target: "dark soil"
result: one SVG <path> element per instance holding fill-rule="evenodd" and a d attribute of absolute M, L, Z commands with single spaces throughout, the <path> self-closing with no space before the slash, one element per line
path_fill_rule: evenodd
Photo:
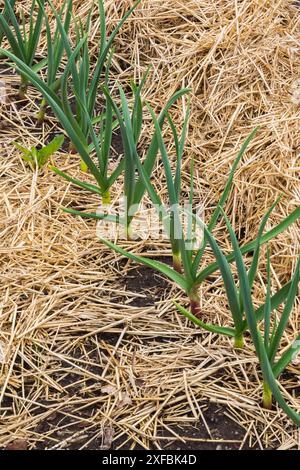
<path fill-rule="evenodd" d="M 199 403 L 205 420 L 211 432 L 210 437 L 202 419 L 192 425 L 171 426 L 173 432 L 188 440 L 184 442 L 180 440 L 174 440 L 172 434 L 164 430 L 158 431 L 158 436 L 162 438 L 157 440 L 162 449 L 169 450 L 234 450 L 239 448 L 245 435 L 245 430 L 225 414 L 229 410 L 224 406 L 204 401 Z M 120 448 L 125 450 L 131 447 L 132 441 L 126 442 L 126 436 L 112 441 L 109 446 L 103 447 L 102 436 L 92 439 L 99 431 L 97 427 L 85 430 L 85 419 L 92 418 L 96 411 L 95 405 L 89 406 L 79 411 L 75 406 L 66 404 L 59 412 L 55 411 L 45 419 L 41 419 L 34 431 L 41 436 L 49 432 L 52 439 L 44 439 L 34 445 L 36 449 L 49 449 L 55 444 L 55 440 L 62 441 L 76 434 L 76 439 L 71 439 L 65 449 L 75 450 L 80 448 L 91 439 L 93 440 L 84 448 L 90 450 L 115 449 Z M 84 366 L 100 379 L 89 379 L 83 384 L 78 381 L 79 377 L 76 373 L 76 369 L 67 362 L 61 365 L 66 369 L 64 375 L 59 371 L 54 379 L 64 388 L 66 397 L 83 398 L 88 392 L 88 397 L 97 397 L 101 395 L 101 380 L 102 368 L 98 362 L 98 349 L 92 341 L 87 340 L 85 348 L 91 363 Z M 133 270 L 129 285 L 143 293 L 145 285 L 148 291 L 150 283 L 154 284 L 153 275 L 144 276 L 140 275 L 142 270 Z M 118 333 L 102 333 L 97 336 L 100 348 L 105 350 L 105 344 L 115 345 L 119 337 Z M 49 408 L 57 406 L 57 401 L 40 400 L 40 405 L 30 411 L 37 416 L 44 412 L 45 407 Z M 79 347 L 70 352 L 73 364 L 81 358 L 82 352 Z M 32 385 L 29 378 L 24 388 L 29 390 Z M 149 449 L 154 451 L 157 447 L 150 442 Z M 246 440 L 243 449 L 249 449 L 249 444 Z M 191 439 L 201 439 L 201 441 L 195 441 Z M 143 448 L 135 446 L 137 450 Z M 90 387 L 87 392 L 85 387 Z M 233 440 L 239 442 L 229 442 Z M 82 435 L 78 436 L 81 431 Z"/>
<path fill-rule="evenodd" d="M 112 147 L 115 154 L 115 155 L 112 156 L 113 159 L 117 159 L 120 155 L 122 155 L 124 151 L 123 146 L 122 138 L 120 129 L 118 128 L 113 132 L 112 141 Z"/>
<path fill-rule="evenodd" d="M 238 450 L 240 447 L 246 432 L 243 428 L 224 414 L 228 409 L 224 406 L 207 402 L 199 405 L 205 404 L 205 408 L 202 412 L 205 420 L 211 433 L 210 437 L 202 420 L 197 423 L 189 426 L 172 426 L 172 431 L 179 435 L 180 437 L 190 439 L 185 442 L 178 440 L 168 440 L 167 437 L 174 437 L 170 432 L 166 431 L 158 433 L 160 437 L 164 438 L 159 442 L 162 449 L 169 450 Z M 122 440 L 113 442 L 113 448 L 119 447 L 122 443 Z M 243 450 L 250 449 L 248 441 L 243 445 Z M 122 449 L 130 449 L 130 443 L 126 443 Z M 151 451 L 157 448 L 150 445 Z M 192 441 L 192 439 L 200 439 L 203 441 Z M 222 442 L 211 442 L 213 441 L 224 441 Z M 239 442 L 229 442 L 234 440 Z M 141 449 L 141 447 L 136 447 L 136 449 Z M 256 449 L 253 446 L 251 449 Z"/>
<path fill-rule="evenodd" d="M 285 388 L 293 395 L 297 398 L 300 398 L 300 385 L 299 381 L 295 380 L 295 374 L 292 373 L 286 370 L 281 374 L 282 379 L 286 382 L 289 380 L 291 380 L 291 384 L 289 387 L 287 384 Z M 295 382 L 298 384 L 297 386 L 295 383 Z"/>
<path fill-rule="evenodd" d="M 203 408 L 203 414 L 211 433 L 210 437 L 202 420 L 192 426 L 173 426 L 172 430 L 183 438 L 189 438 L 185 443 L 180 440 L 173 441 L 172 434 L 162 430 L 158 435 L 163 439 L 159 439 L 160 446 L 164 449 L 169 450 L 235 450 L 239 448 L 244 437 L 246 431 L 240 426 L 225 415 L 227 408 L 221 405 L 205 402 L 200 404 Z M 168 283 L 163 277 L 150 268 L 142 266 L 135 268 L 128 272 L 125 281 L 125 286 L 128 291 L 147 295 L 145 298 L 137 298 L 133 300 L 133 304 L 139 306 L 145 306 L 153 305 L 167 287 Z M 56 416 L 52 416 L 50 422 L 41 423 L 36 431 L 42 433 L 54 428 L 58 425 L 68 425 L 65 432 L 72 433 L 76 433 L 81 429 L 83 425 L 72 424 L 72 419 L 57 412 Z M 132 442 L 125 442 L 127 437 L 123 437 L 112 442 L 110 448 L 113 449 L 121 448 L 125 450 L 131 448 Z M 108 333 L 100 336 L 99 340 L 112 344 L 115 344 L 118 338 L 117 334 Z M 75 393 L 71 383 L 77 379 L 70 371 L 70 375 L 64 378 L 64 386 L 68 389 L 71 394 Z M 101 436 L 92 441 L 86 448 L 93 450 L 100 450 L 103 444 Z M 84 440 L 78 443 L 70 443 L 68 449 L 77 449 L 84 444 Z M 84 410 L 85 417 L 92 416 L 94 410 L 88 408 Z M 172 262 L 171 258 L 162 258 L 158 260 L 169 264 Z M 45 448 L 51 444 L 45 442 L 38 444 L 38 448 Z M 128 261 L 123 259 L 119 264 L 121 269 Z M 245 442 L 243 449 L 249 449 L 249 443 Z M 89 434 L 85 439 L 88 440 L 92 437 L 94 431 Z M 100 394 L 99 387 L 97 392 L 97 385 L 95 380 L 95 392 Z M 151 444 L 149 448 L 154 450 L 157 448 Z M 101 374 L 100 369 L 92 372 Z M 191 439 L 202 439 L 196 442 Z M 59 437 L 54 432 L 53 437 Z M 136 449 L 143 449 L 137 445 Z M 212 441 L 223 441 L 221 443 Z M 238 442 L 229 442 L 233 440 Z"/>
<path fill-rule="evenodd" d="M 206 410 L 202 413 L 211 432 L 212 437 L 210 438 L 203 422 L 201 421 L 194 426 L 182 428 L 174 427 L 171 429 L 182 437 L 193 438 L 200 438 L 209 440 L 222 440 L 222 443 L 214 442 L 198 442 L 188 441 L 184 443 L 180 441 L 174 441 L 169 444 L 168 442 L 162 446 L 164 449 L 177 450 L 238 450 L 245 435 L 245 429 L 240 426 L 224 414 L 228 410 L 224 406 L 208 403 Z M 250 449 L 248 441 L 243 445 L 243 449 Z M 239 442 L 235 443 L 227 441 L 236 440 L 241 441 Z M 163 436 L 169 436 L 166 432 Z"/>
<path fill-rule="evenodd" d="M 159 300 L 169 285 L 168 280 L 161 275 L 161 274 L 149 267 L 138 265 L 130 260 L 122 259 L 117 265 L 120 272 L 125 271 L 125 265 L 128 270 L 128 263 L 133 268 L 127 271 L 127 275 L 121 278 L 120 282 L 124 283 L 125 290 L 144 295 L 144 297 L 131 298 L 130 305 L 138 307 L 146 307 L 153 306 L 157 300 Z M 154 259 L 169 265 L 169 267 L 172 263 L 172 258 L 168 256 L 164 257 L 155 257 Z M 113 300 L 122 304 L 126 298 L 118 296 Z"/>
<path fill-rule="evenodd" d="M 172 426 L 172 430 L 179 435 L 182 439 L 188 438 L 185 442 L 179 440 L 167 439 L 173 435 L 165 431 L 157 433 L 162 439 L 157 439 L 162 449 L 169 450 L 238 450 L 240 447 L 246 432 L 242 427 L 225 415 L 227 408 L 223 406 L 210 403 L 200 403 L 205 406 L 203 414 L 211 433 L 210 437 L 202 420 L 193 425 L 187 426 Z M 67 411 L 72 413 L 72 409 L 65 409 L 62 413 L 56 412 L 49 416 L 47 420 L 40 422 L 35 431 L 42 435 L 52 429 L 65 427 L 62 431 L 55 431 L 51 437 L 62 440 L 84 429 L 84 421 L 79 424 L 73 422 L 72 418 L 64 415 Z M 93 430 L 85 432 L 83 439 L 74 443 L 70 442 L 66 449 L 71 450 L 75 450 L 83 446 L 85 442 L 92 438 L 98 431 Z M 129 450 L 132 444 L 132 440 L 125 443 L 127 437 L 123 437 L 113 441 L 109 448 L 113 450 L 118 449 Z M 101 437 L 98 437 L 84 448 L 88 450 L 101 450 L 103 443 Z M 81 414 L 82 418 L 88 418 L 93 416 L 95 410 L 91 407 L 86 407 Z M 54 443 L 46 440 L 36 444 L 36 449 L 45 449 L 53 446 Z M 243 446 L 243 450 L 254 449 L 258 447 L 249 447 L 249 443 L 247 439 Z M 149 450 L 157 450 L 157 447 L 150 443 Z M 135 450 L 142 450 L 142 446 L 136 445 Z M 201 441 L 194 441 L 191 439 L 201 439 Z M 51 403 L 45 402 L 44 405 L 48 405 Z"/>
<path fill-rule="evenodd" d="M 156 300 L 160 298 L 168 287 L 168 281 L 161 275 L 149 267 L 141 266 L 134 269 L 128 273 L 125 279 L 125 286 L 127 291 L 143 294 L 146 296 L 144 298 L 140 297 L 133 298 L 130 305 L 141 307 L 145 307 L 149 306 L 154 305 Z M 166 263 L 168 261 L 165 259 L 159 260 Z"/>

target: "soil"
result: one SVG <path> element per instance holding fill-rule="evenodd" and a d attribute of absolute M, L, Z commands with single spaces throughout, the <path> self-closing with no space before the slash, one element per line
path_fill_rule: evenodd
<path fill-rule="evenodd" d="M 288 382 L 288 380 L 291 380 L 291 384 L 289 387 L 287 384 L 286 388 L 290 394 L 291 393 L 296 399 L 300 398 L 300 384 L 299 379 L 297 382 L 297 376 L 294 374 L 286 370 L 282 373 L 281 378 L 286 382 Z"/>
<path fill-rule="evenodd" d="M 207 403 L 205 411 L 203 411 L 203 415 L 208 426 L 211 432 L 211 438 L 209 435 L 203 422 L 201 421 L 194 426 L 182 428 L 173 428 L 172 430 L 178 433 L 181 437 L 206 439 L 206 442 L 187 441 L 184 443 L 181 441 L 174 441 L 169 445 L 168 441 L 163 447 L 164 449 L 177 450 L 239 450 L 245 435 L 245 429 L 225 415 L 227 408 L 223 406 L 211 403 Z M 247 439 L 242 448 L 244 451 L 250 449 L 248 440 Z M 231 440 L 237 440 L 241 442 L 228 442 Z M 214 440 L 219 440 L 223 442 L 211 442 Z M 257 447 L 251 447 L 253 450 Z"/>
<path fill-rule="evenodd" d="M 172 434 L 167 431 L 160 431 L 158 441 L 162 449 L 169 450 L 238 450 L 244 438 L 246 431 L 234 421 L 229 418 L 225 413 L 228 411 L 226 407 L 207 402 L 199 403 L 203 410 L 203 415 L 212 436 L 210 436 L 203 421 L 202 420 L 192 425 L 186 426 L 172 426 L 172 431 L 179 435 L 182 439 L 187 439 L 185 442 L 181 440 L 175 440 Z M 70 416 L 66 416 L 66 413 L 75 414 L 75 410 L 67 407 L 59 412 L 55 412 L 44 421 L 40 421 L 34 432 L 42 435 L 54 429 L 51 435 L 52 439 L 63 440 L 84 430 L 84 421 L 78 422 L 78 420 L 74 421 Z M 71 441 L 64 449 L 75 450 L 81 448 L 84 444 L 92 438 L 94 434 L 99 434 L 98 429 L 93 429 L 82 433 L 82 439 Z M 125 442 L 127 438 L 123 437 L 113 441 L 107 449 L 129 449 L 132 445 L 132 441 Z M 103 449 L 102 436 L 96 438 L 84 448 L 88 450 L 99 450 Z M 64 379 L 63 385 L 69 390 L 70 394 L 76 393 L 71 384 L 76 378 L 71 374 Z M 89 406 L 80 412 L 80 416 L 87 419 L 93 416 L 95 410 L 94 406 Z M 54 441 L 46 439 L 36 444 L 36 449 L 48 449 L 52 447 Z M 243 446 L 243 450 L 250 449 L 248 439 Z M 150 444 L 149 450 L 157 450 L 156 446 Z M 45 400 L 41 405 L 49 406 L 51 403 Z M 37 415 L 44 410 L 36 408 Z M 142 446 L 136 446 L 135 450 L 141 450 Z M 95 393 L 95 396 L 102 392 L 98 389 Z M 197 442 L 192 440 L 197 438 Z M 257 447 L 251 447 L 252 450 Z"/>
<path fill-rule="evenodd" d="M 187 441 L 174 440 L 174 436 L 168 431 L 162 430 L 158 432 L 160 448 L 167 450 L 235 450 L 239 449 L 246 433 L 245 429 L 227 416 L 228 409 L 224 406 L 204 401 L 199 403 L 202 409 L 203 415 L 211 434 L 210 436 L 202 419 L 193 425 L 183 426 L 172 426 L 172 431 Z M 59 412 L 55 412 L 45 420 L 40 422 L 34 432 L 42 435 L 53 429 L 52 438 L 59 440 L 63 440 L 82 431 L 82 437 L 70 442 L 64 449 L 75 450 L 81 448 L 86 441 L 93 440 L 84 448 L 88 450 L 131 449 L 132 441 L 126 442 L 126 436 L 112 441 L 108 446 L 103 446 L 102 436 L 92 439 L 94 434 L 98 433 L 98 429 L 84 432 L 84 422 L 79 422 L 64 414 L 67 412 L 79 415 L 76 411 L 67 407 Z M 125 282 L 126 289 L 130 291 L 145 294 L 146 298 L 138 298 L 133 300 L 134 305 L 143 306 L 153 305 L 155 301 L 159 299 L 168 282 L 150 268 L 146 267 L 137 267 L 128 272 Z M 80 386 L 76 383 L 77 375 L 72 372 L 72 367 L 65 364 L 65 369 L 70 368 L 70 373 L 65 375 L 63 379 L 58 381 L 64 387 L 70 397 L 83 395 Z M 100 346 L 106 344 L 115 345 L 120 335 L 112 333 L 101 333 L 98 338 Z M 85 385 L 91 387 L 89 394 L 95 397 L 102 393 L 101 388 L 97 380 L 90 380 Z M 90 418 L 95 412 L 95 407 L 87 407 L 79 413 L 82 418 Z M 36 449 L 46 449 L 52 447 L 54 441 L 46 439 L 36 445 Z M 97 354 L 92 344 L 85 344 L 86 349 L 90 350 L 89 357 L 95 365 Z M 80 350 L 74 350 L 72 356 L 75 361 L 80 358 Z M 101 375 L 101 367 L 94 367 L 92 373 Z M 249 443 L 246 439 L 242 449 L 249 449 Z M 161 258 L 160 260 L 171 264 L 171 258 Z M 157 447 L 150 443 L 149 450 L 157 450 Z M 120 265 L 125 264 L 127 260 L 121 260 Z M 39 414 L 43 409 L 37 409 L 35 413 Z M 142 446 L 136 446 L 135 450 L 141 450 Z M 42 405 L 51 405 L 46 400 Z M 156 337 L 156 341 L 161 340 Z"/>
<path fill-rule="evenodd" d="M 206 401 L 198 403 L 202 408 L 204 418 L 211 432 L 210 436 L 202 419 L 192 426 L 173 426 L 172 431 L 188 441 L 174 440 L 172 434 L 166 431 L 159 431 L 159 443 L 162 448 L 168 450 L 232 450 L 239 449 L 246 433 L 245 429 L 229 418 L 226 414 L 228 410 L 225 406 L 213 404 Z M 143 297 L 132 298 L 131 305 L 139 307 L 146 307 L 154 305 L 157 300 L 161 298 L 169 283 L 162 275 L 145 266 L 139 266 L 129 270 L 125 279 L 125 289 L 131 292 L 135 292 L 143 295 Z M 52 430 L 51 438 L 61 441 L 75 435 L 84 429 L 84 420 L 78 424 L 78 420 L 66 415 L 68 413 L 77 412 L 66 405 L 60 412 L 54 412 L 45 420 L 41 420 L 35 430 L 36 433 L 42 436 Z M 66 396 L 82 396 L 83 392 L 77 381 L 78 377 L 67 363 L 63 365 L 66 372 L 63 377 L 59 376 L 55 379 L 65 388 Z M 72 440 L 64 449 L 79 449 L 92 438 L 94 434 L 99 434 L 99 429 L 95 429 L 82 433 L 82 438 Z M 113 137 L 112 146 L 115 154 L 110 157 L 115 160 L 123 151 L 122 140 L 119 131 L 115 131 Z M 98 339 L 100 345 L 115 345 L 119 338 L 119 334 L 109 333 L 101 333 Z M 132 442 L 126 442 L 126 436 L 114 441 L 104 448 L 109 449 L 121 448 L 125 450 L 131 448 Z M 97 397 L 102 393 L 100 381 L 89 379 L 85 385 L 90 387 L 89 395 Z M 88 444 L 84 449 L 98 450 L 103 449 L 102 437 L 98 437 Z M 53 440 L 44 439 L 36 444 L 36 449 L 46 449 L 53 447 Z M 96 407 L 92 406 L 80 411 L 81 418 L 88 418 L 94 415 Z M 97 362 L 97 355 L 92 344 L 86 344 L 86 348 L 90 351 L 90 357 L 93 363 Z M 44 413 L 44 406 L 51 406 L 51 402 L 44 400 L 35 410 L 36 415 Z M 100 377 L 102 371 L 100 367 L 94 365 L 92 372 Z M 156 259 L 170 265 L 172 262 L 172 258 L 165 257 Z M 80 358 L 80 351 L 75 349 L 72 354 L 74 361 Z M 48 136 L 49 141 L 61 132 L 57 130 Z M 63 150 L 68 152 L 68 139 L 64 140 Z M 246 440 L 243 449 L 249 449 L 249 444 Z M 120 266 L 122 271 L 122 264 L 128 263 L 128 259 L 120 262 Z M 152 443 L 149 449 L 157 449 Z M 156 341 L 163 341 L 163 338 L 156 338 Z M 30 387 L 29 381 L 24 387 Z M 239 237 L 243 238 L 244 234 L 242 232 Z M 135 449 L 142 449 L 138 445 Z M 51 115 L 49 107 L 47 112 Z M 123 299 L 119 298 L 120 304 Z M 240 442 L 229 442 L 234 440 Z"/>
<path fill-rule="evenodd" d="M 198 450 L 237 450 L 240 448 L 246 432 L 247 431 L 224 414 L 229 410 L 224 406 L 218 405 L 207 402 L 199 404 L 203 406 L 203 415 L 212 436 L 210 436 L 203 421 L 199 421 L 193 425 L 187 426 L 172 426 L 172 430 L 182 438 L 187 440 L 184 442 L 180 440 L 174 440 L 174 435 L 167 431 L 159 432 L 159 436 L 163 438 L 159 442 L 162 449 L 169 450 L 185 450 L 189 451 Z M 243 450 L 255 450 L 256 447 L 249 447 L 249 443 L 247 440 L 243 446 Z M 123 442 L 120 441 L 113 442 L 113 448 L 119 447 Z M 130 443 L 127 443 L 122 449 L 130 449 Z M 154 450 L 158 448 L 150 446 L 150 450 Z M 168 440 L 169 437 L 173 437 L 173 439 Z M 141 447 L 136 447 L 136 449 L 141 449 Z M 231 441 L 240 441 L 238 442 L 229 442 Z M 196 439 L 199 441 L 192 441 Z"/>
<path fill-rule="evenodd" d="M 166 288 L 168 288 L 168 281 L 161 275 L 149 267 L 142 266 L 132 269 L 127 275 L 125 279 L 125 287 L 128 291 L 142 294 L 146 297 L 137 297 L 132 299 L 131 305 L 141 307 L 145 307 L 154 305 L 156 300 L 161 297 Z M 156 258 L 157 260 L 171 265 L 171 258 Z"/>
<path fill-rule="evenodd" d="M 117 160 L 118 159 L 120 155 L 122 155 L 124 151 L 123 149 L 123 145 L 121 133 L 120 129 L 116 129 L 113 133 L 112 140 L 112 148 L 115 154 L 116 155 L 112 155 L 113 160 Z"/>
<path fill-rule="evenodd" d="M 179 435 L 183 439 L 187 439 L 185 442 L 181 440 L 174 440 L 174 436 L 169 431 L 162 431 L 157 434 L 162 439 L 157 439 L 161 448 L 167 450 L 239 450 L 246 433 L 245 429 L 232 420 L 225 413 L 229 410 L 224 406 L 207 402 L 199 403 L 203 408 L 203 415 L 212 436 L 210 436 L 203 421 L 199 421 L 193 425 L 185 426 L 172 426 L 172 431 Z M 84 422 L 73 424 L 71 417 L 65 416 L 65 412 L 72 412 L 72 409 L 66 409 L 61 413 L 54 412 L 47 420 L 41 421 L 35 430 L 35 432 L 41 435 L 53 429 L 60 428 L 62 431 L 55 431 L 50 437 L 62 440 L 78 433 L 84 429 Z M 99 431 L 94 429 L 92 432 L 88 430 L 82 434 L 82 438 L 75 442 L 71 442 L 64 449 L 75 450 L 80 448 Z M 114 450 L 118 449 L 129 450 L 132 445 L 132 441 L 125 442 L 127 438 L 123 437 L 113 441 L 105 450 L 109 449 Z M 84 448 L 88 450 L 104 450 L 103 445 L 102 436 L 96 438 Z M 36 449 L 46 449 L 53 447 L 53 441 L 45 440 L 36 444 Z M 90 418 L 94 413 L 94 407 L 91 406 L 86 408 L 81 412 L 82 418 Z M 256 450 L 256 446 L 250 448 L 248 440 L 246 440 L 242 447 L 243 450 Z M 156 446 L 149 444 L 149 450 L 157 450 Z M 137 445 L 134 450 L 143 450 L 141 446 Z M 51 403 L 45 402 L 44 405 L 48 405 Z"/>

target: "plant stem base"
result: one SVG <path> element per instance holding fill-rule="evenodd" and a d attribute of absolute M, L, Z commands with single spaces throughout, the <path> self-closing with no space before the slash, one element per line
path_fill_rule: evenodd
<path fill-rule="evenodd" d="M 45 100 L 42 100 L 37 117 L 37 119 L 38 123 L 42 123 L 44 122 L 47 106 L 47 104 Z"/>
<path fill-rule="evenodd" d="M 28 89 L 27 84 L 23 83 L 22 82 L 19 88 L 19 98 L 23 100 L 24 99 L 26 98 L 27 89 L 27 87 Z"/>
<path fill-rule="evenodd" d="M 109 191 L 104 193 L 103 192 L 102 199 L 102 204 L 105 205 L 110 205 L 111 201 L 111 199 Z"/>
<path fill-rule="evenodd" d="M 271 410 L 272 408 L 272 392 L 269 387 L 269 386 L 265 381 L 263 384 L 263 407 L 266 409 Z"/>
<path fill-rule="evenodd" d="M 173 256 L 173 269 L 179 273 L 181 274 L 182 272 L 181 264 L 180 260 L 176 259 Z"/>
<path fill-rule="evenodd" d="M 196 286 L 194 286 L 189 293 L 190 305 L 191 311 L 193 315 L 200 319 L 201 319 L 202 314 L 200 306 L 200 298 L 198 292 L 198 290 Z"/>
<path fill-rule="evenodd" d="M 80 160 L 80 168 L 82 172 L 87 173 L 88 169 L 87 165 L 86 164 L 83 160 Z"/>
<path fill-rule="evenodd" d="M 132 226 L 129 224 L 126 228 L 126 239 L 129 241 L 131 241 L 133 238 Z"/>
<path fill-rule="evenodd" d="M 198 318 L 201 319 L 201 315 L 202 315 L 200 306 L 200 302 L 199 300 L 190 298 L 190 306 L 192 314 Z"/>
<path fill-rule="evenodd" d="M 77 151 L 72 142 L 70 142 L 69 145 L 69 153 L 74 154 L 78 153 L 77 152 Z"/>
<path fill-rule="evenodd" d="M 239 335 L 241 336 L 236 336 L 234 339 L 234 348 L 239 349 L 243 349 L 244 345 L 244 340 L 243 335 Z"/>

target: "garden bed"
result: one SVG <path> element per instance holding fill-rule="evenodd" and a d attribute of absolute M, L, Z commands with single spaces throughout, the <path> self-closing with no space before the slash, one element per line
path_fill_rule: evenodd
<path fill-rule="evenodd" d="M 37 100 L 40 96 L 33 87 L 29 88 L 28 99 L 19 104 L 14 93 L 18 78 L 3 58 L 0 78 L 8 88 L 8 101 L 0 106 L 1 282 L 0 342 L 3 357 L 0 363 L 0 448 L 17 445 L 32 449 L 272 449 L 299 449 L 299 430 L 276 405 L 270 412 L 261 406 L 261 377 L 253 346 L 248 335 L 244 350 L 234 350 L 230 339 L 200 330 L 179 314 L 172 303 L 173 298 L 187 306 L 186 297 L 176 286 L 149 268 L 141 267 L 111 251 L 96 238 L 96 222 L 61 212 L 60 206 L 96 210 L 101 202 L 97 196 L 69 184 L 46 167 L 41 172 L 33 172 L 22 160 L 12 141 L 34 145 L 47 142 L 60 130 L 58 121 L 50 114 L 42 126 L 36 126 Z M 263 215 L 279 195 L 284 195 L 268 221 L 268 230 L 299 206 L 299 130 L 300 108 L 293 98 L 297 81 L 300 77 L 299 14 L 292 1 L 284 0 L 279 7 L 268 2 L 184 1 L 143 0 L 116 38 L 112 68 L 114 77 L 125 86 L 134 75 L 139 80 L 150 63 L 152 67 L 143 94 L 158 112 L 178 87 L 185 86 L 192 89 L 191 115 L 183 168 L 183 191 L 189 191 L 189 157 L 195 156 L 195 201 L 204 205 L 207 218 L 219 198 L 238 150 L 253 128 L 259 125 L 260 129 L 236 172 L 226 211 L 241 242 L 252 240 Z M 297 221 L 270 243 L 275 290 L 287 282 L 300 247 L 299 226 Z M 216 271 L 200 289 L 203 319 L 219 325 L 232 325 L 220 274 Z M 120 241 L 122 247 L 167 262 L 171 254 L 167 240 Z M 293 408 L 299 412 L 299 363 L 290 365 L 280 381 Z M 69 154 L 66 147 L 51 157 L 55 165 L 75 176 L 80 175 L 77 155 Z M 284 348 L 300 329 L 300 302 L 298 297 L 283 341 Z M 117 9 L 115 1 L 106 0 L 106 9 L 110 28 L 134 2 L 125 0 Z M 262 261 L 255 283 L 255 305 L 259 307 L 265 295 L 266 265 Z M 224 223 L 220 222 L 214 234 L 223 248 L 229 250 L 230 246 Z M 78 15 L 85 19 L 90 2 L 73 0 Z M 162 169 L 158 161 L 153 178 L 155 186 L 160 189 Z M 143 145 L 148 146 L 150 115 L 143 128 Z M 178 105 L 173 109 L 174 120 L 182 125 L 182 108 Z M 92 21 L 92 44 L 97 45 L 97 16 Z M 114 157 L 123 152 L 117 132 L 114 143 Z M 120 180 L 111 196 L 116 199 L 123 188 Z M 212 251 L 208 250 L 204 263 L 213 261 Z M 172 156 L 171 135 L 165 134 Z M 88 174 L 81 177 L 91 181 Z"/>

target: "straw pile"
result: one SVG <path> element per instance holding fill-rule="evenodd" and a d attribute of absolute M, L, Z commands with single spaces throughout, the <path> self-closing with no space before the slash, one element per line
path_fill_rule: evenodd
<path fill-rule="evenodd" d="M 228 340 L 197 331 L 173 310 L 171 299 L 186 299 L 176 288 L 143 270 L 136 271 L 133 263 L 120 263 L 120 258 L 102 246 L 95 236 L 95 223 L 63 214 L 59 205 L 95 209 L 100 202 L 94 196 L 70 186 L 46 169 L 38 174 L 31 172 L 12 145 L 13 140 L 33 145 L 44 142 L 58 127 L 54 118 L 38 129 L 34 117 L 37 107 L 33 89 L 25 106 L 18 106 L 13 88 L 18 79 L 7 66 L 0 75 L 9 88 L 9 101 L 0 108 L 1 239 L 0 384 L 0 446 L 4 447 L 17 439 L 27 447 L 70 448 L 108 448 L 114 446 L 162 448 L 167 439 L 182 441 L 180 427 L 201 422 L 206 429 L 208 443 L 217 441 L 211 425 L 204 417 L 210 402 L 226 406 L 226 414 L 245 429 L 245 438 L 231 440 L 240 449 L 246 444 L 260 448 L 300 449 L 300 434 L 280 410 L 268 412 L 261 408 L 257 361 L 251 346 L 236 354 Z M 260 129 L 235 176 L 234 188 L 226 209 L 242 242 L 252 238 L 263 215 L 281 192 L 284 196 L 270 218 L 269 229 L 300 204 L 300 134 L 299 117 L 300 44 L 299 13 L 291 0 L 216 1 L 182 0 L 144 0 L 117 37 L 113 69 L 116 78 L 124 84 L 133 76 L 139 79 L 151 63 L 152 67 L 144 95 L 158 111 L 176 89 L 184 85 L 192 89 L 192 108 L 186 152 L 184 185 L 189 181 L 189 159 L 195 155 L 197 172 L 196 199 L 204 204 L 207 215 L 218 199 L 231 165 L 242 142 L 254 127 L 259 125 Z M 299 225 L 295 224 L 271 243 L 274 290 L 285 282 L 294 266 L 300 243 Z M 203 312 L 212 323 L 229 324 L 230 318 L 217 273 L 210 286 L 201 287 Z M 299 412 L 299 366 L 292 364 L 282 380 L 288 399 Z M 167 256 L 170 248 L 166 242 L 144 242 L 125 246 L 153 256 Z M 133 2 L 106 0 L 109 25 L 114 24 Z M 78 174 L 78 158 L 61 153 L 55 156 L 55 164 Z M 298 301 L 286 335 L 284 347 L 300 329 Z M 256 285 L 257 306 L 264 297 L 265 265 L 262 261 Z M 92 1 L 73 0 L 78 14 L 84 18 Z M 179 103 L 172 112 L 179 125 L 182 121 L 185 103 Z M 229 248 L 227 235 L 220 224 L 216 233 L 221 244 Z M 93 19 L 92 44 L 97 45 L 98 21 L 96 13 Z M 193 449 L 201 440 L 196 434 L 187 438 Z M 146 121 L 144 139 L 147 144 L 148 125 Z M 156 171 L 156 184 L 163 185 Z M 229 445 L 219 437 L 217 444 Z M 28 9 L 30 1 L 23 1 L 23 6 Z"/>

